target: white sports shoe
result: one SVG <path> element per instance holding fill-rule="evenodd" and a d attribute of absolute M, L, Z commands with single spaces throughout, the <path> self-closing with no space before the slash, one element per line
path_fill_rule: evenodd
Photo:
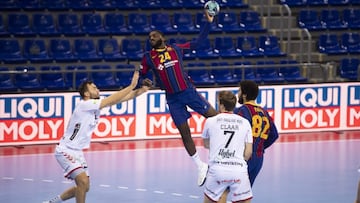
<path fill-rule="evenodd" d="M 201 167 L 198 170 L 198 186 L 202 186 L 205 183 L 206 177 L 208 170 L 208 164 L 204 163 L 203 163 Z"/>

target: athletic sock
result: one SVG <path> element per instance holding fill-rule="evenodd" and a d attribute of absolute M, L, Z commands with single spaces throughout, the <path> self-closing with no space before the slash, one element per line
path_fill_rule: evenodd
<path fill-rule="evenodd" d="M 195 154 L 191 156 L 192 160 L 194 161 L 198 168 L 200 168 L 201 167 L 203 163 L 201 159 L 200 158 L 200 157 L 197 152 Z"/>

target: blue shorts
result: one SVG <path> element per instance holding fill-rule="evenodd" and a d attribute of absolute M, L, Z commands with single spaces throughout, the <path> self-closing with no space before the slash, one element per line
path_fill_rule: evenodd
<path fill-rule="evenodd" d="M 195 88 L 189 88 L 185 90 L 184 91 L 172 94 L 166 94 L 167 103 L 169 108 L 170 114 L 176 126 L 178 126 L 182 124 L 188 120 L 191 116 L 190 112 L 188 111 L 187 107 L 189 107 L 194 111 L 202 115 L 203 115 L 208 111 L 211 106 L 209 102 L 200 94 L 197 92 Z"/>

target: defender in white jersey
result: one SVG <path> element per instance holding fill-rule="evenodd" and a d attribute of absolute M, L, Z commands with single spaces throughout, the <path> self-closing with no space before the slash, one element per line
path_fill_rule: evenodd
<path fill-rule="evenodd" d="M 147 91 L 151 85 L 151 81 L 149 80 L 143 82 L 144 85 L 140 88 L 135 90 L 139 76 L 139 72 L 135 71 L 133 75 L 131 83 L 128 87 L 124 88 L 105 98 L 101 99 L 99 90 L 94 83 L 90 81 L 86 81 L 81 84 L 79 88 L 79 92 L 82 98 L 75 108 L 64 134 L 55 150 L 55 155 L 56 159 L 65 172 L 64 176 L 75 181 L 76 185 L 68 189 L 61 194 L 51 200 L 43 202 L 46 203 L 58 203 L 75 197 L 77 203 L 85 203 L 86 195 L 89 189 L 89 174 L 87 164 L 82 150 L 90 147 L 91 136 L 97 125 L 100 115 L 100 109 L 125 101 L 132 99 Z"/>
<path fill-rule="evenodd" d="M 236 104 L 236 96 L 230 91 L 220 91 L 217 99 L 220 114 L 206 119 L 202 135 L 204 142 L 204 146 L 209 149 L 209 170 L 206 179 L 204 193 L 204 203 L 218 202 L 221 196 L 226 189 L 230 189 L 231 201 L 234 202 L 240 202 L 249 203 L 252 198 L 252 193 L 247 168 L 247 160 L 251 157 L 252 151 L 252 141 L 253 143 L 252 130 L 250 124 L 246 119 L 232 112 Z"/>

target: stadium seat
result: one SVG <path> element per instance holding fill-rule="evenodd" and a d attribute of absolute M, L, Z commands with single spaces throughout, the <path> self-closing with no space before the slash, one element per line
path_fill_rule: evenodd
<path fill-rule="evenodd" d="M 121 54 L 130 60 L 136 60 L 134 61 L 141 60 L 141 59 L 144 53 L 144 48 L 140 40 L 138 39 L 123 39 L 120 46 L 121 46 Z"/>
<path fill-rule="evenodd" d="M 357 58 L 345 58 L 340 61 L 340 65 L 339 69 L 340 73 L 340 77 L 350 80 L 359 81 L 360 77 L 360 60 Z"/>
<path fill-rule="evenodd" d="M 111 39 L 105 38 L 107 39 L 99 39 L 98 42 L 98 54 L 103 60 L 108 61 L 123 61 L 127 58 L 125 56 L 121 55 L 120 50 L 120 48 L 117 40 L 115 39 Z"/>
<path fill-rule="evenodd" d="M 11 73 L 4 73 L 11 70 L 10 69 L 6 67 L 0 67 L 0 92 L 11 92 L 15 93 L 17 90 L 17 88 L 14 83 L 13 78 Z"/>
<path fill-rule="evenodd" d="M 307 5 L 312 6 L 324 6 L 328 4 L 328 0 L 309 0 L 308 2 L 307 0 Z"/>
<path fill-rule="evenodd" d="M 66 67 L 65 80 L 66 85 L 70 87 L 74 90 L 77 90 L 80 84 L 85 81 L 88 80 L 89 80 L 89 75 L 86 66 L 80 65 L 71 65 Z"/>
<path fill-rule="evenodd" d="M 114 8 L 113 1 L 111 0 L 91 0 L 91 5 L 94 10 L 104 11 L 115 10 L 116 8 L 115 6 Z"/>
<path fill-rule="evenodd" d="M 197 57 L 196 55 L 196 51 L 194 50 L 188 49 L 184 49 L 182 50 L 183 52 L 183 58 L 186 60 L 192 60 L 196 58 Z M 174 38 L 170 38 L 166 41 L 171 45 L 171 44 L 175 44 L 179 45 L 187 43 L 189 40 L 185 39 L 187 38 L 181 37 L 178 37 Z M 146 44 L 149 45 L 149 44 L 148 40 Z"/>
<path fill-rule="evenodd" d="M 161 8 L 166 9 L 171 9 L 178 10 L 183 8 L 183 1 L 181 0 L 175 0 L 171 1 L 167 0 L 158 0 L 158 1 L 161 6 Z"/>
<path fill-rule="evenodd" d="M 18 4 L 23 10 L 28 11 L 33 11 L 42 10 L 46 8 L 41 4 L 41 0 L 19 0 L 19 4 Z"/>
<path fill-rule="evenodd" d="M 21 66 L 17 67 L 16 66 L 16 71 L 18 71 L 19 72 L 15 74 L 15 83 L 18 88 L 23 91 L 39 91 L 44 89 L 44 86 L 40 83 L 39 76 L 39 75 L 40 74 L 33 72 L 37 70 L 33 67 Z"/>
<path fill-rule="evenodd" d="M 177 30 L 173 28 L 172 23 L 170 17 L 170 15 L 166 13 L 153 13 L 151 14 L 150 15 L 150 26 L 151 30 L 159 30 L 163 32 L 165 34 L 173 34 L 177 32 Z"/>
<path fill-rule="evenodd" d="M 275 62 L 271 60 L 266 60 L 268 61 L 257 61 L 256 63 L 258 67 L 256 69 L 256 73 L 259 78 L 261 78 L 261 81 L 265 83 L 272 83 L 272 84 L 276 83 L 276 84 L 280 83 L 284 83 L 285 81 L 284 77 L 279 73 L 279 68 L 274 67 L 273 65 L 275 65 Z"/>
<path fill-rule="evenodd" d="M 260 57 L 264 55 L 263 52 L 260 52 L 258 47 L 257 44 L 256 38 L 253 36 L 247 35 L 249 36 L 242 36 L 237 38 L 236 41 L 237 41 L 236 50 L 238 52 L 243 56 L 246 57 Z"/>
<path fill-rule="evenodd" d="M 285 4 L 291 7 L 299 7 L 306 6 L 307 4 L 307 0 L 279 0 L 281 4 Z"/>
<path fill-rule="evenodd" d="M 37 34 L 41 36 L 57 36 L 61 34 L 57 31 L 57 30 L 55 22 L 52 14 L 40 13 L 36 13 L 35 15 L 34 13 L 32 17 L 33 21 L 33 31 Z"/>
<path fill-rule="evenodd" d="M 255 73 L 255 68 L 251 67 L 245 67 L 247 66 L 251 66 L 251 62 L 247 61 L 242 61 L 244 62 L 235 62 L 234 65 L 235 66 L 234 71 L 234 77 L 237 78 L 238 81 L 247 80 L 251 80 L 257 82 L 255 83 L 259 83 L 261 82 L 261 78 L 258 77 Z"/>
<path fill-rule="evenodd" d="M 15 39 L 0 39 L 0 48 L 1 46 L 0 53 L 0 60 L 1 60 L 5 63 L 25 63 L 26 61 L 26 60 L 23 56 L 20 44 L 19 45 L 19 40 Z"/>
<path fill-rule="evenodd" d="M 10 11 L 16 10 L 20 10 L 21 8 L 18 1 L 12 0 L 1 0 L 0 3 L 0 10 L 4 10 L 7 11 L 12 10 Z"/>
<path fill-rule="evenodd" d="M 221 85 L 237 85 L 237 84 L 240 80 L 237 79 L 239 78 L 234 77 L 234 73 L 233 68 L 230 68 L 230 64 L 227 62 L 215 62 L 211 63 L 211 75 L 213 76 L 216 83 L 216 84 Z"/>
<path fill-rule="evenodd" d="M 99 56 L 97 52 L 97 48 L 93 39 L 91 39 L 85 38 L 87 39 L 75 39 L 74 42 L 74 57 L 76 57 L 81 61 L 87 62 L 92 61 L 101 61 L 102 59 L 103 58 Z"/>
<path fill-rule="evenodd" d="M 78 60 L 77 57 L 74 56 L 73 52 L 73 48 L 71 44 L 70 40 L 69 40 L 65 38 L 59 38 L 55 39 L 50 39 L 50 45 L 49 56 L 51 57 L 58 62 L 73 62 Z"/>
<path fill-rule="evenodd" d="M 106 32 L 112 35 L 126 35 L 131 34 L 131 33 L 125 20 L 125 18 L 123 14 L 119 13 L 106 13 L 104 19 L 104 28 Z"/>
<path fill-rule="evenodd" d="M 129 29 L 132 33 L 139 34 L 146 34 L 146 35 L 151 31 L 150 24 L 149 20 L 147 15 L 143 13 L 130 13 L 128 16 L 128 23 Z"/>
<path fill-rule="evenodd" d="M 217 26 L 222 30 L 225 32 L 229 33 L 238 32 L 243 32 L 245 31 L 243 27 L 240 27 L 240 25 L 238 21 L 238 17 L 236 13 L 234 12 L 220 12 L 218 15 Z"/>
<path fill-rule="evenodd" d="M 32 30 L 30 20 L 28 15 L 24 13 L 10 13 L 9 15 L 8 13 L 8 18 L 7 31 L 12 34 L 16 36 L 33 36 L 35 35 L 33 31 Z"/>
<path fill-rule="evenodd" d="M 6 29 L 5 25 L 3 21 L 2 15 L 0 15 L 0 37 L 5 37 L 9 36 L 9 34 Z"/>
<path fill-rule="evenodd" d="M 307 29 L 311 31 L 312 30 L 324 30 L 327 28 L 321 23 L 319 13 L 315 10 L 311 10 L 307 9 L 305 10 L 301 10 L 298 15 L 298 26 L 301 28 Z"/>
<path fill-rule="evenodd" d="M 150 10 L 159 9 L 163 7 L 160 5 L 160 1 L 158 0 L 141 0 L 143 1 L 139 4 L 139 8 L 143 10 Z"/>
<path fill-rule="evenodd" d="M 114 8 L 116 8 L 120 10 L 134 10 L 139 8 L 140 7 L 140 3 L 139 1 L 129 0 L 113 0 L 113 4 L 112 2 Z"/>
<path fill-rule="evenodd" d="M 300 67 L 297 64 L 298 62 L 294 60 L 281 60 L 280 63 L 282 65 L 288 65 L 280 67 L 279 72 L 284 78 L 288 83 L 297 83 L 306 82 L 307 80 L 307 78 L 303 77 L 300 71 Z"/>
<path fill-rule="evenodd" d="M 87 11 L 94 10 L 94 8 L 92 4 L 92 1 L 90 0 L 67 0 L 68 2 L 68 8 L 76 11 Z"/>
<path fill-rule="evenodd" d="M 199 12 L 195 14 L 195 19 L 194 23 L 196 28 L 200 30 L 204 23 L 208 21 L 207 20 L 204 13 L 203 12 Z M 211 33 L 221 33 L 222 31 L 217 25 L 216 23 L 212 23 L 211 26 Z"/>
<path fill-rule="evenodd" d="M 341 37 L 341 44 L 343 48 L 347 50 L 348 53 L 355 54 L 359 54 L 360 52 L 360 34 L 356 32 L 346 32 L 348 33 L 343 33 Z"/>
<path fill-rule="evenodd" d="M 84 35 L 80 27 L 80 24 L 78 16 L 76 13 L 60 13 L 62 14 L 58 14 L 58 31 L 66 36 L 75 36 Z"/>
<path fill-rule="evenodd" d="M 242 0 L 219 0 L 218 2 L 221 8 L 226 8 L 224 7 L 231 8 L 247 8 L 249 7 L 248 4 L 244 3 L 244 1 Z"/>
<path fill-rule="evenodd" d="M 204 63 L 189 63 L 188 66 L 189 67 L 188 71 L 188 75 L 194 84 L 198 86 L 212 86 L 216 84 L 216 82 L 213 75 L 212 76 L 210 70 L 206 67 Z"/>
<path fill-rule="evenodd" d="M 105 29 L 104 27 L 102 18 L 100 14 L 98 13 L 84 13 L 86 14 L 82 14 L 81 21 L 81 28 L 83 32 L 89 35 L 96 36 L 102 35 L 106 35 L 108 34 Z"/>
<path fill-rule="evenodd" d="M 278 39 L 276 36 L 268 35 L 263 35 L 259 36 L 259 51 L 263 53 L 266 56 L 271 56 L 269 57 L 276 56 L 284 56 L 287 54 L 283 52 L 282 52 L 279 45 Z"/>
<path fill-rule="evenodd" d="M 120 64 L 116 66 L 116 76 L 117 84 L 121 87 L 125 87 L 129 85 L 130 85 L 132 78 L 135 67 L 134 65 L 130 64 Z"/>
<path fill-rule="evenodd" d="M 318 45 L 318 49 L 320 53 L 329 54 L 343 54 L 347 52 L 343 47 L 341 47 L 340 43 L 336 34 L 326 33 L 328 34 L 321 34 L 319 37 Z"/>
<path fill-rule="evenodd" d="M 183 0 L 178 2 L 182 2 L 182 7 L 186 9 L 199 9 L 204 7 L 204 0 L 203 2 L 200 0 Z"/>
<path fill-rule="evenodd" d="M 215 59 L 219 58 L 220 55 L 215 50 L 211 42 L 207 37 L 201 44 L 198 44 L 196 49 L 195 50 L 195 51 L 197 58 L 202 59 Z"/>
<path fill-rule="evenodd" d="M 113 72 L 110 65 L 92 65 L 91 68 L 92 72 L 90 72 L 91 80 L 96 84 L 98 88 L 103 89 L 108 89 L 117 88 L 120 86 L 118 85 Z"/>
<path fill-rule="evenodd" d="M 350 0 L 328 0 L 328 4 L 330 5 L 337 6 L 345 6 L 350 4 Z"/>
<path fill-rule="evenodd" d="M 246 11 L 241 11 L 239 20 L 240 26 L 241 28 L 248 32 L 265 32 L 266 30 L 262 25 L 261 21 L 260 20 L 259 13 L 255 12 L 257 11 L 252 11 L 248 10 Z"/>
<path fill-rule="evenodd" d="M 360 0 L 350 0 L 350 4 L 355 5 L 360 5 Z"/>
<path fill-rule="evenodd" d="M 321 15 L 320 20 L 321 18 L 321 23 L 328 29 L 346 29 L 347 27 L 346 21 L 345 23 L 340 16 L 340 11 L 335 9 L 326 9 L 321 11 Z"/>
<path fill-rule="evenodd" d="M 348 8 L 343 10 L 343 20 L 348 24 L 348 28 L 353 29 L 360 29 L 360 9 L 352 8 Z"/>
<path fill-rule="evenodd" d="M 214 47 L 215 53 L 217 53 L 223 58 L 236 58 L 241 56 L 242 55 L 238 52 L 236 50 L 232 37 L 215 37 Z"/>
<path fill-rule="evenodd" d="M 41 2 L 43 7 L 46 8 L 51 11 L 55 11 L 68 10 L 68 4 L 67 0 L 42 0 Z"/>
<path fill-rule="evenodd" d="M 67 90 L 70 88 L 69 84 L 66 84 L 65 81 L 63 72 L 61 72 L 62 68 L 59 66 L 43 66 L 39 69 L 43 72 L 40 73 L 40 82 L 42 86 L 48 90 Z"/>
<path fill-rule="evenodd" d="M 25 39 L 23 47 L 24 53 L 24 58 L 25 58 L 31 62 L 34 63 L 44 63 L 51 62 L 52 60 L 51 56 L 50 58 L 49 56 L 45 40 L 41 39 Z"/>
<path fill-rule="evenodd" d="M 180 33 L 185 34 L 191 34 L 198 33 L 199 31 L 199 29 L 195 27 L 195 24 L 193 19 L 192 18 L 192 14 L 188 12 L 175 12 L 173 18 L 173 23 L 172 25 L 175 30 Z"/>

